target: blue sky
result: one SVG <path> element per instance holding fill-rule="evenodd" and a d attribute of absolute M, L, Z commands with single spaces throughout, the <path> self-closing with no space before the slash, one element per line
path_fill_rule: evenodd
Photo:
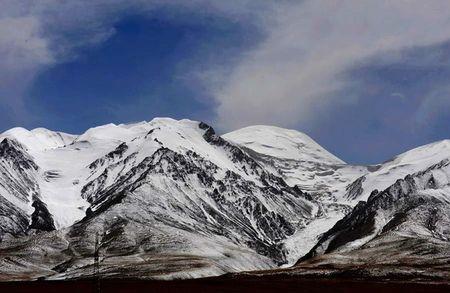
<path fill-rule="evenodd" d="M 198 22 L 186 23 L 177 23 L 158 16 L 150 17 L 130 15 L 114 24 L 115 34 L 98 46 L 81 51 L 80 56 L 70 61 L 52 66 L 37 75 L 26 94 L 26 104 L 29 113 L 36 116 L 31 123 L 43 123 L 48 127 L 74 133 L 78 133 L 94 125 L 135 121 L 149 120 L 153 117 L 167 116 L 179 119 L 187 118 L 213 121 L 214 102 L 190 74 L 194 67 L 205 59 L 215 63 L 226 62 L 232 57 L 233 53 L 238 54 L 251 44 L 250 40 L 256 37 L 256 31 L 250 39 L 249 33 L 239 25 L 219 19 L 202 19 Z"/>
<path fill-rule="evenodd" d="M 120 123 L 147 120 L 163 116 L 207 121 L 223 132 L 254 124 L 266 124 L 292 128 L 305 132 L 333 153 L 351 163 L 378 163 L 413 147 L 450 137 L 450 4 L 446 1 L 432 1 L 424 8 L 421 1 L 387 3 L 368 1 L 344 0 L 337 5 L 332 1 L 265 1 L 247 0 L 235 1 L 195 0 L 188 2 L 175 0 L 169 2 L 153 0 L 143 1 L 102 0 L 61 3 L 53 0 L 38 2 L 6 0 L 0 4 L 0 51 L 5 58 L 0 62 L 0 119 L 2 131 L 15 126 L 42 127 L 74 133 L 80 133 L 93 126 L 109 123 Z"/>

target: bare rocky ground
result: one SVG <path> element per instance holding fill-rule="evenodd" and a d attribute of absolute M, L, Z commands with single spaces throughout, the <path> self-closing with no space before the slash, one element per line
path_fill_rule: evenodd
<path fill-rule="evenodd" d="M 13 283 L 14 282 L 0 283 L 0 291 L 9 293 L 24 292 L 35 292 L 58 293 L 81 292 L 85 293 L 96 292 L 116 292 L 120 293 L 131 292 L 264 292 L 331 292 L 335 293 L 346 292 L 362 292 L 366 293 L 377 292 L 406 292 L 413 293 L 418 292 L 425 293 L 449 292 L 450 284 L 439 282 L 415 282 L 399 281 L 385 282 L 374 280 L 352 280 L 348 278 L 312 278 L 293 276 L 284 274 L 272 275 L 247 275 L 243 274 L 191 280 L 153 281 L 122 279 L 113 279 L 65 281 L 41 281 Z"/>

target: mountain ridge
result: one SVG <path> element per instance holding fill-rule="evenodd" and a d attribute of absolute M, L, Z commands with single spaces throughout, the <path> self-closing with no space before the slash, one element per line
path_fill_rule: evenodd
<path fill-rule="evenodd" d="M 0 191 L 0 211 L 7 225 L 0 226 L 4 240 L 0 242 L 0 263 L 5 267 L 0 271 L 10 278 L 22 274 L 29 277 L 73 278 L 90 276 L 97 238 L 102 256 L 100 270 L 103 275 L 113 277 L 123 272 L 135 276 L 147 272 L 151 278 L 199 277 L 246 270 L 275 268 L 281 265 L 292 265 L 313 250 L 341 219 L 363 206 L 358 201 L 374 198 L 376 190 L 384 190 L 407 175 L 423 171 L 450 156 L 449 144 L 444 141 L 414 149 L 378 166 L 352 166 L 335 157 L 303 133 L 267 126 L 252 126 L 220 136 L 208 124 L 184 119 L 157 118 L 149 122 L 116 125 L 110 124 L 92 128 L 79 136 L 45 130 L 41 128 L 29 131 L 17 128 L 0 135 L 6 151 L 21 153 L 26 169 L 13 156 L 1 155 L 1 162 Z M 37 245 L 32 257 L 26 253 L 30 248 Z M 18 191 L 33 188 L 35 195 Z"/>

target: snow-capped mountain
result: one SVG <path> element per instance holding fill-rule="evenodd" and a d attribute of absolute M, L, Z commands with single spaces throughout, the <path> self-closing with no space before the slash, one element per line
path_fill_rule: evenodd
<path fill-rule="evenodd" d="M 303 228 L 299 228 L 296 233 L 288 238 L 285 243 L 290 255 L 289 262 L 309 252 L 303 259 L 307 259 L 329 250 L 323 247 L 334 235 L 335 229 L 348 229 L 350 234 L 354 233 L 355 229 L 363 229 L 361 223 L 350 225 L 344 219 L 331 229 L 334 224 L 345 216 L 358 215 L 360 208 L 365 205 L 360 201 L 368 201 L 384 190 L 390 188 L 406 177 L 425 172 L 431 168 L 441 165 L 443 161 L 450 159 L 450 141 L 446 140 L 419 147 L 402 154 L 382 164 L 370 166 L 350 166 L 337 159 L 305 135 L 292 130 L 288 130 L 267 126 L 255 126 L 236 131 L 223 136 L 256 152 L 255 158 L 262 164 L 282 177 L 291 184 L 295 184 L 315 195 L 323 214 L 314 219 Z M 440 193 L 440 212 L 449 214 L 450 193 L 445 188 Z M 404 202 L 400 202 L 398 209 L 409 210 L 412 215 L 417 211 Z M 380 199 L 383 203 L 396 201 L 395 197 L 388 195 Z M 353 245 L 351 251 L 358 250 L 362 240 L 358 238 Z M 380 222 L 385 223 L 392 219 L 383 212 L 377 209 L 376 213 L 382 213 L 386 216 Z M 418 221 L 410 218 L 406 223 L 413 225 Z M 275 152 L 286 150 L 287 155 L 283 155 Z M 295 157 L 295 148 L 302 154 Z M 434 201 L 431 196 L 426 196 L 427 201 Z M 445 171 L 446 176 L 450 176 L 450 172 Z M 446 227 L 446 223 L 442 223 L 440 227 Z M 327 260 L 335 258 L 326 256 Z M 378 237 L 375 230 L 373 236 Z M 270 146 L 276 146 L 275 150 Z"/>
<path fill-rule="evenodd" d="M 357 177 L 368 172 L 368 168 L 363 166 L 351 166 L 327 151 L 307 135 L 294 130 L 285 129 L 271 126 L 251 126 L 222 135 L 224 138 L 239 145 L 244 149 L 254 151 L 249 153 L 273 172 L 283 177 L 289 185 L 299 185 L 302 189 L 311 193 L 320 195 L 329 194 L 335 194 L 341 191 Z"/>
<path fill-rule="evenodd" d="M 223 135 L 224 138 L 237 144 L 270 172 L 281 177 L 291 186 L 295 185 L 310 194 L 319 208 L 317 216 L 297 226 L 296 232 L 287 238 L 284 244 L 288 252 L 287 259 L 289 264 L 295 263 L 299 257 L 307 253 L 317 242 L 317 236 L 325 232 L 335 223 L 349 212 L 353 206 L 350 201 L 342 196 L 355 180 L 361 176 L 369 173 L 376 167 L 368 166 L 353 166 L 346 163 L 327 151 L 307 135 L 294 130 L 285 129 L 277 127 L 260 125 L 248 127 Z"/>
<path fill-rule="evenodd" d="M 339 165 L 345 164 L 345 162 L 330 153 L 305 134 L 297 131 L 278 127 L 261 125 L 257 125 L 243 128 L 226 134 L 221 137 L 265 155 L 281 159 L 288 159 L 307 162 L 315 162 L 320 164 Z"/>
<path fill-rule="evenodd" d="M 361 276 L 374 276 L 378 277 L 399 276 L 403 278 L 428 278 L 438 280 L 442 279 L 448 280 L 450 276 L 450 193 L 450 160 L 447 153 L 447 158 L 419 172 L 406 175 L 403 179 L 399 179 L 389 187 L 380 192 L 374 189 L 366 202 L 360 201 L 355 208 L 332 228 L 321 236 L 318 242 L 314 247 L 298 264 L 299 268 L 308 269 L 323 267 L 332 270 L 353 270 Z M 419 151 L 429 149 L 428 155 L 432 155 L 437 146 L 446 147 L 447 141 L 427 146 L 400 156 L 404 158 Z M 440 152 L 433 155 L 441 156 Z M 423 163 L 423 158 L 418 160 Z"/>
<path fill-rule="evenodd" d="M 450 140 L 444 140 L 438 142 L 419 147 L 404 153 L 384 163 L 374 167 L 374 171 L 359 178 L 353 185 L 348 188 L 346 193 L 344 196 L 350 200 L 358 201 L 363 200 L 367 200 L 373 190 L 382 190 L 395 183 L 399 179 L 403 178 L 407 175 L 422 171 L 433 165 L 438 163 L 443 160 L 449 158 L 450 154 Z"/>
<path fill-rule="evenodd" d="M 163 278 L 207 276 L 246 270 L 265 269 L 292 264 L 311 251 L 307 256 L 318 255 L 327 250 L 329 237 L 341 229 L 342 221 L 360 224 L 352 215 L 363 207 L 357 201 L 369 199 L 367 205 L 377 196 L 383 198 L 377 208 L 393 202 L 405 208 L 408 203 L 392 199 L 392 194 L 382 196 L 373 189 L 384 190 L 408 174 L 414 175 L 450 157 L 446 141 L 409 151 L 386 163 L 374 166 L 351 166 L 331 154 L 306 135 L 293 130 L 267 126 L 251 126 L 219 137 L 210 126 L 200 122 L 159 118 L 147 122 L 116 125 L 110 124 L 90 129 L 80 136 L 42 129 L 28 130 L 17 127 L 0 135 L 0 279 L 73 278 L 99 273 L 108 276 Z M 394 208 L 389 208 L 383 221 L 389 221 Z M 448 204 L 442 195 L 442 205 Z M 447 174 L 445 168 L 438 174 Z"/>
<path fill-rule="evenodd" d="M 36 241 L 43 241 L 35 260 L 27 258 L 27 249 L 22 249 L 1 262 L 5 271 L 25 273 L 22 268 L 32 268 L 29 274 L 35 276 L 59 273 L 61 277 L 93 274 L 87 267 L 92 261 L 97 234 L 100 239 L 101 254 L 112 263 L 104 268 L 114 275 L 113 259 L 120 260 L 117 266 L 123 266 L 124 261 L 134 268 L 155 263 L 154 257 L 160 258 L 159 274 L 211 275 L 231 271 L 269 268 L 286 262 L 287 249 L 283 245 L 284 239 L 295 233 L 300 223 L 305 223 L 318 216 L 319 206 L 311 196 L 268 171 L 239 147 L 216 135 L 211 127 L 203 123 L 186 120 L 154 119 L 153 121 L 128 125 L 107 125 L 90 129 L 79 137 L 49 131 L 14 129 L 1 135 L 5 142 L 12 142 L 10 148 L 21 153 L 27 163 L 26 174 L 30 178 L 16 189 L 33 187 L 34 194 L 27 190 L 19 196 L 14 192 L 1 192 L 2 198 L 12 206 L 20 208 L 20 220 L 9 225 L 20 231 L 2 229 L 2 235 L 17 236 L 50 230 L 55 231 L 9 240 L 1 245 L 8 248 L 30 241 L 36 249 Z M 40 214 L 39 222 L 52 224 L 42 226 L 30 225 L 35 214 Z M 185 264 L 178 269 L 169 268 L 180 261 Z M 19 168 L 13 178 L 21 178 L 23 170 Z M 6 187 L 11 179 L 3 176 L 2 181 Z M 39 212 L 33 204 L 39 199 Z M 46 263 L 41 262 L 44 255 L 50 260 Z M 137 263 L 129 259 L 141 259 Z"/>

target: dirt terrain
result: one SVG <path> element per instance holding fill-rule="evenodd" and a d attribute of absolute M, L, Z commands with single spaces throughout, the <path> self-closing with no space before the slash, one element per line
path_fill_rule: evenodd
<path fill-rule="evenodd" d="M 450 284 L 437 282 L 433 283 L 396 282 L 367 281 L 344 279 L 322 279 L 302 278 L 290 276 L 251 276 L 247 275 L 241 276 L 232 275 L 228 276 L 192 280 L 160 281 L 130 280 L 126 279 L 100 280 L 52 281 L 18 282 L 0 283 L 0 292 L 14 293 L 19 292 L 37 292 L 58 293 L 81 292 L 85 293 L 96 292 L 181 292 L 292 292 L 331 292 L 335 293 L 346 292 L 407 292 L 411 293 L 416 292 L 430 293 L 437 292 L 450 292 Z"/>

